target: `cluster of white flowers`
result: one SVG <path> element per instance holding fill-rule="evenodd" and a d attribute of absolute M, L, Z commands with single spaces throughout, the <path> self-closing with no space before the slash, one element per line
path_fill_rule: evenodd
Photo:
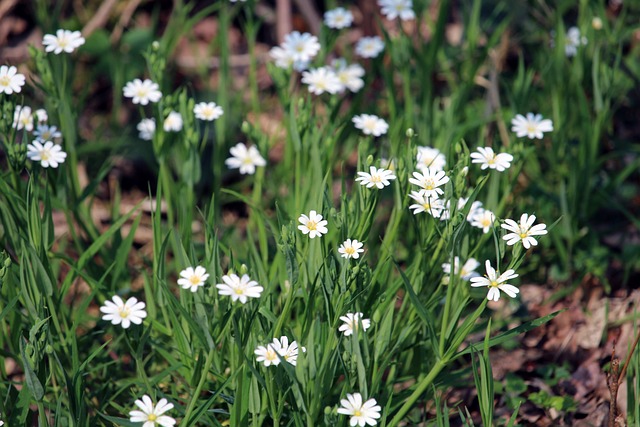
<path fill-rule="evenodd" d="M 387 122 L 383 119 L 375 115 L 365 114 L 361 114 L 353 117 L 352 121 L 357 129 L 359 129 L 366 135 L 370 135 L 378 137 L 387 133 L 389 126 Z"/>
<path fill-rule="evenodd" d="M 274 366 L 278 366 L 281 362 L 283 360 L 296 367 L 300 348 L 302 352 L 306 352 L 306 347 L 299 347 L 298 343 L 294 340 L 289 345 L 289 340 L 287 336 L 282 336 L 278 339 L 274 338 L 272 342 L 266 345 L 261 345 L 256 348 L 254 352 L 258 363 L 262 362 L 265 367 Z"/>
<path fill-rule="evenodd" d="M 310 63 L 320 51 L 320 44 L 317 37 L 307 33 L 302 33 L 295 31 L 284 36 L 284 40 L 280 45 L 272 48 L 269 52 L 277 67 L 288 69 L 292 67 L 297 71 L 302 71 L 308 68 Z"/>
<path fill-rule="evenodd" d="M 308 85 L 308 91 L 316 95 L 320 95 L 326 92 L 330 94 L 342 93 L 348 90 L 354 93 L 358 92 L 364 85 L 363 77 L 365 73 L 364 68 L 358 64 L 348 64 L 344 58 L 333 60 L 331 65 L 305 71 L 302 72 L 302 83 Z"/>

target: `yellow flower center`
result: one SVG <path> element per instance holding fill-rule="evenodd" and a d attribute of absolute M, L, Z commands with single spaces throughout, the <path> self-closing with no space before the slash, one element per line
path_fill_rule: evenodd
<path fill-rule="evenodd" d="M 269 349 L 266 354 L 265 357 L 267 360 L 272 361 L 277 359 L 277 355 L 276 352 L 270 349 Z"/>
<path fill-rule="evenodd" d="M 521 232 L 519 235 L 519 237 L 523 239 L 527 237 L 528 236 L 527 233 Z"/>
<path fill-rule="evenodd" d="M 142 98 L 146 97 L 148 93 L 146 88 L 139 88 L 137 91 L 137 97 Z"/>
<path fill-rule="evenodd" d="M 235 291 L 236 294 L 239 295 L 243 295 L 244 293 L 244 289 L 240 288 L 236 288 Z"/>
<path fill-rule="evenodd" d="M 302 43 L 298 43 L 295 48 L 295 51 L 299 53 L 305 52 L 304 51 L 305 45 Z"/>
<path fill-rule="evenodd" d="M 355 410 L 353 414 L 353 416 L 359 417 L 362 416 L 362 412 L 359 410 Z"/>
<path fill-rule="evenodd" d="M 350 255 L 352 255 L 356 252 L 355 248 L 351 246 L 352 247 L 347 247 L 345 248 L 345 252 Z"/>
<path fill-rule="evenodd" d="M 0 77 L 0 86 L 9 86 L 11 80 L 9 76 L 4 76 Z"/>
<path fill-rule="evenodd" d="M 482 223 L 483 227 L 489 227 L 491 225 L 491 221 L 490 219 L 485 217 L 481 221 L 481 225 Z"/>
<path fill-rule="evenodd" d="M 372 175 L 371 180 L 371 182 L 377 183 L 382 181 L 380 176 L 376 175 Z"/>
<path fill-rule="evenodd" d="M 433 190 L 435 187 L 435 182 L 431 179 L 425 179 L 423 187 L 427 190 Z"/>
<path fill-rule="evenodd" d="M 495 281 L 491 281 L 489 285 L 491 287 L 498 287 L 499 285 L 499 283 L 498 282 L 494 280 Z"/>
<path fill-rule="evenodd" d="M 128 317 L 130 314 L 130 309 L 127 307 L 123 307 L 120 311 L 119 316 L 124 319 Z M 44 158 L 43 156 L 43 160 L 45 160 Z"/>
<path fill-rule="evenodd" d="M 488 159 L 487 158 L 487 163 L 491 165 L 495 164 L 496 157 L 494 156 L 492 157 Z"/>
<path fill-rule="evenodd" d="M 526 128 L 528 133 L 536 133 L 537 129 L 537 126 L 534 124 L 528 124 Z"/>
<path fill-rule="evenodd" d="M 147 421 L 152 421 L 152 422 L 157 420 L 157 415 L 156 415 L 152 413 L 153 414 L 149 414 L 147 418 L 149 420 Z"/>
<path fill-rule="evenodd" d="M 200 279 L 197 275 L 194 275 L 190 277 L 189 281 L 194 285 L 199 284 L 201 280 Z"/>
<path fill-rule="evenodd" d="M 310 231 L 317 230 L 317 223 L 314 221 L 311 220 L 307 222 L 307 227 Z"/>
<path fill-rule="evenodd" d="M 47 150 L 43 150 L 40 155 L 42 161 L 47 161 L 49 160 L 51 156 L 49 151 Z"/>

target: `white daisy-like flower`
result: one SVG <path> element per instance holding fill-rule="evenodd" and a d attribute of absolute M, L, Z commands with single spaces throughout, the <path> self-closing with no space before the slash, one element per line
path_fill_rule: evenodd
<path fill-rule="evenodd" d="M 444 170 L 446 163 L 446 159 L 443 153 L 441 153 L 438 149 L 426 146 L 418 146 L 417 148 L 418 150 L 416 158 L 417 162 L 417 168 L 422 169 L 428 167 L 434 170 Z"/>
<path fill-rule="evenodd" d="M 327 225 L 328 224 L 327 220 L 324 220 L 322 215 L 317 213 L 315 210 L 311 210 L 308 216 L 302 213 L 298 219 L 298 221 L 302 224 L 297 227 L 304 235 L 308 235 L 312 239 L 316 237 L 320 237 L 328 232 Z"/>
<path fill-rule="evenodd" d="M 45 52 L 52 52 L 57 55 L 62 52 L 71 53 L 86 42 L 79 31 L 72 31 L 60 29 L 56 31 L 56 35 L 48 34 L 44 36 L 42 42 L 45 47 Z"/>
<path fill-rule="evenodd" d="M 489 232 L 495 222 L 496 218 L 493 212 L 489 210 L 483 209 L 479 209 L 475 214 L 472 219 L 471 224 L 473 227 L 477 227 L 482 229 L 485 234 Z"/>
<path fill-rule="evenodd" d="M 145 310 L 145 302 L 140 302 L 134 297 L 129 298 L 125 303 L 118 295 L 112 297 L 112 301 L 106 300 L 103 306 L 100 307 L 100 311 L 103 313 L 102 320 L 109 321 L 114 325 L 120 324 L 126 330 L 132 323 L 138 325 L 142 323 L 143 319 L 147 317 L 147 313 Z"/>
<path fill-rule="evenodd" d="M 31 108 L 28 106 L 16 106 L 14 113 L 13 128 L 20 130 L 24 129 L 29 132 L 33 130 L 33 123 L 34 119 Z"/>
<path fill-rule="evenodd" d="M 526 136 L 531 139 L 543 139 L 543 132 L 550 132 L 554 130 L 552 121 L 549 119 L 543 119 L 543 116 L 539 114 L 527 113 L 526 117 L 518 113 L 515 118 L 513 118 L 511 122 L 512 126 L 511 130 L 516 133 L 517 137 L 522 137 Z"/>
<path fill-rule="evenodd" d="M 413 172 L 413 178 L 408 179 L 410 183 L 419 186 L 424 195 L 427 197 L 437 198 L 445 192 L 439 187 L 447 183 L 450 179 L 446 175 L 445 171 L 438 170 L 427 167 L 421 170 L 422 173 L 418 172 Z"/>
<path fill-rule="evenodd" d="M 253 351 L 256 356 L 256 360 L 258 363 L 262 362 L 265 367 L 273 366 L 277 366 L 281 363 L 281 359 L 279 355 L 281 350 L 281 345 L 279 340 L 274 338 L 273 342 L 266 345 L 259 346 Z"/>
<path fill-rule="evenodd" d="M 381 12 L 387 19 L 392 20 L 399 18 L 404 21 L 409 20 L 415 19 L 415 14 L 413 8 L 412 0 L 378 0 L 378 4 L 381 8 Z"/>
<path fill-rule="evenodd" d="M 428 213 L 435 218 L 440 218 L 445 208 L 444 201 L 436 197 L 430 197 L 426 196 L 424 192 L 420 191 L 412 191 L 408 196 L 417 202 L 417 203 L 410 205 L 409 209 L 413 210 L 413 214 L 416 215 L 423 212 L 427 212 Z"/>
<path fill-rule="evenodd" d="M 343 258 L 348 259 L 352 258 L 357 260 L 360 256 L 360 253 L 364 253 L 363 243 L 356 240 L 348 239 L 342 243 L 338 249 L 338 253 L 339 252 Z"/>
<path fill-rule="evenodd" d="M 360 393 L 351 394 L 347 393 L 347 399 L 341 399 L 341 406 L 337 411 L 339 414 L 351 416 L 349 424 L 353 427 L 357 425 L 360 427 L 367 425 L 373 426 L 378 424 L 376 420 L 380 418 L 381 407 L 377 404 L 376 400 L 372 398 L 364 402 Z"/>
<path fill-rule="evenodd" d="M 200 120 L 208 121 L 212 121 L 217 119 L 222 116 L 224 112 L 223 109 L 214 102 L 201 102 L 195 105 L 194 110 L 195 117 Z"/>
<path fill-rule="evenodd" d="M 57 130 L 57 127 L 53 126 L 43 125 L 39 124 L 33 134 L 39 142 L 43 142 L 61 138 L 62 134 Z"/>
<path fill-rule="evenodd" d="M 171 427 L 175 425 L 177 420 L 164 414 L 169 410 L 173 409 L 174 405 L 163 398 L 158 401 L 157 405 L 154 405 L 152 400 L 148 395 L 144 395 L 141 400 L 136 400 L 135 404 L 140 410 L 131 411 L 129 414 L 131 422 L 136 423 L 140 422 L 143 423 L 142 427 L 154 427 L 157 425 L 164 427 Z"/>
<path fill-rule="evenodd" d="M 165 132 L 178 132 L 182 130 L 183 124 L 183 120 L 181 114 L 175 111 L 171 111 L 165 119 L 163 125 Z"/>
<path fill-rule="evenodd" d="M 372 135 L 378 137 L 382 135 L 387 133 L 389 127 L 386 121 L 382 119 L 375 115 L 363 114 L 353 116 L 352 121 L 356 128 L 361 130 L 366 135 Z"/>
<path fill-rule="evenodd" d="M 316 95 L 320 95 L 326 92 L 331 94 L 335 94 L 344 89 L 336 73 L 330 67 L 321 67 L 307 71 L 303 71 L 302 76 L 302 83 L 303 83 L 308 85 L 308 91 Z"/>
<path fill-rule="evenodd" d="M 537 240 L 533 236 L 547 234 L 546 225 L 541 223 L 542 224 L 533 225 L 537 216 L 523 213 L 518 224 L 513 219 L 506 219 L 501 227 L 511 232 L 502 237 L 508 246 L 515 245 L 518 241 L 522 241 L 523 246 L 527 249 L 538 244 Z"/>
<path fill-rule="evenodd" d="M 281 47 L 291 53 L 291 57 L 293 61 L 309 62 L 317 55 L 321 47 L 317 37 L 312 35 L 309 33 L 301 33 L 297 31 L 294 31 L 284 36 L 284 41 L 281 45 Z"/>
<path fill-rule="evenodd" d="M 310 61 L 295 61 L 294 58 L 293 52 L 290 51 L 280 46 L 275 46 L 270 49 L 269 54 L 274 61 L 276 66 L 280 68 L 287 69 L 291 67 L 297 71 L 300 72 L 305 70 L 309 67 Z"/>
<path fill-rule="evenodd" d="M 354 93 L 356 93 L 364 87 L 364 81 L 362 78 L 365 74 L 364 68 L 358 64 L 347 65 L 346 59 L 342 59 L 337 59 L 332 62 L 332 66 L 342 86 L 341 93 L 345 88 Z"/>
<path fill-rule="evenodd" d="M 123 93 L 125 97 L 132 98 L 132 103 L 137 104 L 146 105 L 150 102 L 155 103 L 161 99 L 162 95 L 159 89 L 159 85 L 148 79 L 142 81 L 139 79 L 135 79 L 132 81 L 127 83 L 123 89 Z"/>
<path fill-rule="evenodd" d="M 246 273 L 241 278 L 234 273 L 222 276 L 223 284 L 216 284 L 216 288 L 219 290 L 219 294 L 222 295 L 231 296 L 233 302 L 239 300 L 244 305 L 248 300 L 248 298 L 259 298 L 264 289 L 263 287 L 258 285 L 258 283 L 250 278 Z"/>
<path fill-rule="evenodd" d="M 565 38 L 565 55 L 568 57 L 572 57 L 576 55 L 579 47 L 582 45 L 587 45 L 588 41 L 586 37 L 581 35 L 580 29 L 574 26 L 568 29 Z"/>
<path fill-rule="evenodd" d="M 156 129 L 155 118 L 145 118 L 140 121 L 137 126 L 137 130 L 139 131 L 139 138 L 146 140 L 152 140 Z"/>
<path fill-rule="evenodd" d="M 362 331 L 366 331 L 371 325 L 370 319 L 363 319 L 363 313 L 358 312 L 356 313 L 348 313 L 340 318 L 344 323 L 339 327 L 338 331 L 342 332 L 346 336 L 350 336 L 356 331 L 362 326 Z"/>
<path fill-rule="evenodd" d="M 244 144 L 239 142 L 239 143 L 229 149 L 232 157 L 225 160 L 225 164 L 231 169 L 239 169 L 240 174 L 249 174 L 251 175 L 255 173 L 256 167 L 262 167 L 266 165 L 266 161 L 260 154 L 255 146 L 248 147 Z"/>
<path fill-rule="evenodd" d="M 48 114 L 46 110 L 44 109 L 37 109 L 34 114 L 38 124 L 45 124 L 48 120 Z"/>
<path fill-rule="evenodd" d="M 204 267 L 198 266 L 194 269 L 193 267 L 189 267 L 179 273 L 180 277 L 177 282 L 183 289 L 189 289 L 193 292 L 196 292 L 200 287 L 205 285 L 209 275 L 206 271 Z"/>
<path fill-rule="evenodd" d="M 368 188 L 373 188 L 374 186 L 379 189 L 383 188 L 390 185 L 390 181 L 396 179 L 396 177 L 392 171 L 380 168 L 380 170 L 374 166 L 370 166 L 370 172 L 357 172 L 358 178 L 355 179 L 355 181 Z"/>
<path fill-rule="evenodd" d="M 298 365 L 297 364 L 297 359 L 299 354 L 299 350 L 302 350 L 302 352 L 306 352 L 306 348 L 302 346 L 299 347 L 298 343 L 294 340 L 289 344 L 287 336 L 281 336 L 279 340 L 280 349 L 278 351 L 281 357 L 286 361 L 294 366 Z M 274 337 L 274 342 L 277 341 Z"/>
<path fill-rule="evenodd" d="M 375 36 L 371 37 L 361 37 L 356 44 L 355 49 L 355 53 L 359 56 L 363 58 L 374 58 L 378 56 L 384 49 L 384 43 L 379 36 Z"/>
<path fill-rule="evenodd" d="M 509 168 L 513 159 L 513 155 L 506 153 L 502 153 L 496 154 L 491 147 L 477 147 L 478 152 L 474 152 L 470 154 L 473 163 L 477 163 L 481 164 L 481 170 L 484 170 L 488 168 L 497 170 L 497 171 L 501 172 Z"/>
<path fill-rule="evenodd" d="M 351 26 L 353 22 L 353 15 L 350 11 L 346 9 L 341 7 L 337 7 L 328 11 L 324 13 L 324 22 L 327 27 L 334 29 L 342 29 L 347 28 Z"/>
<path fill-rule="evenodd" d="M 454 258 L 454 262 L 453 275 L 459 275 L 460 278 L 467 281 L 474 277 L 478 277 L 481 275 L 475 271 L 481 264 L 474 258 L 469 258 L 462 266 L 460 269 L 460 259 L 456 256 Z M 442 266 L 443 272 L 447 275 L 443 279 L 443 283 L 449 283 L 450 276 L 452 271 L 451 268 L 451 263 L 443 263 Z"/>
<path fill-rule="evenodd" d="M 51 141 L 44 141 L 44 144 L 37 140 L 36 140 L 27 146 L 27 158 L 32 161 L 39 161 L 41 166 L 45 168 L 57 168 L 59 164 L 64 163 L 67 155 L 62 149 L 60 145 L 55 144 Z"/>
<path fill-rule="evenodd" d="M 14 93 L 21 93 L 21 88 L 25 83 L 25 77 L 23 74 L 17 73 L 17 68 L 14 66 L 10 66 L 2 65 L 0 68 L 0 94 L 3 93 L 10 95 Z"/>
<path fill-rule="evenodd" d="M 486 277 L 474 277 L 470 278 L 472 288 L 473 287 L 483 287 L 485 286 L 489 288 L 487 299 L 497 301 L 500 299 L 500 290 L 504 292 L 513 299 L 519 292 L 519 289 L 516 287 L 505 282 L 508 280 L 518 277 L 518 276 L 513 269 L 509 269 L 499 276 L 496 271 L 491 265 L 490 261 L 488 259 L 485 264 L 486 270 Z"/>

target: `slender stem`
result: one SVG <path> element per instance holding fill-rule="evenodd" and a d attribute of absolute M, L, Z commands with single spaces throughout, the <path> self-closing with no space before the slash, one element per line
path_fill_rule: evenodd
<path fill-rule="evenodd" d="M 203 372 L 195 390 L 193 394 L 184 418 L 185 422 L 185 425 L 189 426 L 191 412 L 192 413 L 201 391 L 207 378 L 207 375 L 211 366 L 214 355 L 215 348 L 211 348 L 206 358 L 204 367 Z"/>

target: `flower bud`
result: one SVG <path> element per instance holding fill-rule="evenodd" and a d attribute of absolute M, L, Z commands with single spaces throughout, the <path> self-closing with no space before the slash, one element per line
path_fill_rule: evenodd
<path fill-rule="evenodd" d="M 592 25 L 593 29 L 597 30 L 601 30 L 603 26 L 603 22 L 601 18 L 599 17 L 594 17 L 592 20 Z"/>
<path fill-rule="evenodd" d="M 414 137 L 415 136 L 415 132 L 412 128 L 408 128 L 406 131 L 406 137 L 410 139 Z"/>

